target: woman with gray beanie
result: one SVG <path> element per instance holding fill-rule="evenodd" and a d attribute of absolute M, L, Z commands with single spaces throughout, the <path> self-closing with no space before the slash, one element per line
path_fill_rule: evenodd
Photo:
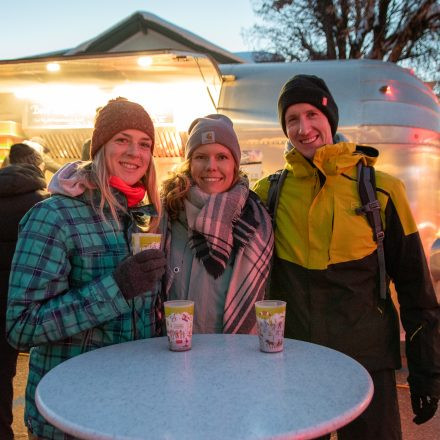
<path fill-rule="evenodd" d="M 161 225 L 164 238 L 168 264 L 166 280 L 163 284 L 163 299 L 189 299 L 195 302 L 194 325 L 193 333 L 251 333 L 255 331 L 254 302 L 263 298 L 273 249 L 273 234 L 270 217 L 256 195 L 249 188 L 247 179 L 239 170 L 241 151 L 231 120 L 223 115 L 215 114 L 197 119 L 191 124 L 185 150 L 185 161 L 172 177 L 164 182 L 161 193 L 164 209 Z"/>
<path fill-rule="evenodd" d="M 45 420 L 38 412 L 34 398 L 37 385 L 45 374 L 63 361 L 90 350 L 135 339 L 147 338 L 156 335 L 155 308 L 160 279 L 164 273 L 166 261 L 162 250 L 150 249 L 131 255 L 130 236 L 133 231 L 141 230 L 155 232 L 158 222 L 157 216 L 148 222 L 151 216 L 160 212 L 153 157 L 154 141 L 154 128 L 150 117 L 141 105 L 118 97 L 102 107 L 96 117 L 90 148 L 91 161 L 69 164 L 55 174 L 48 188 L 53 196 L 33 207 L 23 218 L 11 270 L 7 316 L 7 334 L 9 342 L 18 349 L 31 349 L 25 408 L 25 421 L 32 439 L 54 439 L 65 438 L 64 434 Z"/>

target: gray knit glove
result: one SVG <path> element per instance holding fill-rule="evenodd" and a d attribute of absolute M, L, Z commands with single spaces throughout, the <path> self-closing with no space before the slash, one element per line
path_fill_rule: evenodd
<path fill-rule="evenodd" d="M 156 249 L 148 249 L 128 257 L 117 266 L 114 272 L 114 278 L 122 293 L 126 299 L 131 299 L 149 290 L 152 290 L 157 282 L 163 275 L 165 271 L 166 261 L 165 255 L 163 251 Z"/>

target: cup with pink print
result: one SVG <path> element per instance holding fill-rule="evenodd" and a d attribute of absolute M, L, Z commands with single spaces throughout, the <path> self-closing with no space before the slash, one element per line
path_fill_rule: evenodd
<path fill-rule="evenodd" d="M 187 300 L 175 300 L 173 301 L 166 301 L 164 304 L 166 326 L 169 348 L 172 351 L 186 351 L 191 349 L 194 308 L 194 302 Z"/>

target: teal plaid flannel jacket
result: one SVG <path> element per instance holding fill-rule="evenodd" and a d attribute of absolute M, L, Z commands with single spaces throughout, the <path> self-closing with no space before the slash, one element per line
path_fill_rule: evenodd
<path fill-rule="evenodd" d="M 47 439 L 66 439 L 70 437 L 45 421 L 36 408 L 34 398 L 36 386 L 44 374 L 65 360 L 90 350 L 109 345 L 154 336 L 154 302 L 158 292 L 148 292 L 129 301 L 125 300 L 113 277 L 113 270 L 130 252 L 128 231 L 131 227 L 131 218 L 127 215 L 121 220 L 124 227 L 120 228 L 107 212 L 108 222 L 103 222 L 85 195 L 75 198 L 55 195 L 32 208 L 20 222 L 20 231 L 11 271 L 7 317 L 7 333 L 10 344 L 19 349 L 30 350 L 29 374 L 26 395 L 25 422 L 35 436 Z"/>

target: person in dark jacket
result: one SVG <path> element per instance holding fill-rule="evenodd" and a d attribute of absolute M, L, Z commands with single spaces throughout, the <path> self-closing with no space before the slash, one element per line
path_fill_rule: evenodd
<path fill-rule="evenodd" d="M 281 188 L 276 212 L 275 251 L 270 297 L 287 301 L 286 320 L 286 336 L 320 344 L 340 351 L 356 359 L 369 371 L 374 383 L 374 396 L 367 410 L 354 421 L 338 431 L 338 440 L 398 440 L 402 439 L 394 370 L 401 368 L 399 322 L 388 286 L 390 279 L 394 282 L 399 300 L 402 323 L 406 333 L 406 350 L 409 372 L 408 378 L 415 423 L 424 423 L 435 414 L 440 396 L 440 307 L 432 286 L 426 260 L 417 228 L 410 210 L 403 183 L 398 179 L 379 171 L 375 172 L 377 193 L 384 232 L 384 247 L 386 275 L 383 290 L 380 283 L 381 265 L 378 259 L 378 245 L 366 216 L 358 215 L 361 204 L 357 183 L 357 164 L 373 165 L 378 154 L 375 149 L 346 142 L 334 142 L 338 121 L 338 108 L 325 82 L 314 75 L 296 75 L 283 86 L 278 101 L 278 110 L 281 126 L 290 143 L 285 155 L 287 175 Z M 255 190 L 266 203 L 271 180 L 264 178 L 256 184 Z"/>
<path fill-rule="evenodd" d="M 0 440 L 12 440 L 14 436 L 12 426 L 13 379 L 15 375 L 18 351 L 7 343 L 5 332 L 5 326 L 8 282 L 12 260 L 17 240 L 18 228 L 19 221 L 32 206 L 48 197 L 43 170 L 43 159 L 41 155 L 28 145 L 19 143 L 11 146 L 9 158 L 10 165 L 0 170 L 0 303 Z"/>

